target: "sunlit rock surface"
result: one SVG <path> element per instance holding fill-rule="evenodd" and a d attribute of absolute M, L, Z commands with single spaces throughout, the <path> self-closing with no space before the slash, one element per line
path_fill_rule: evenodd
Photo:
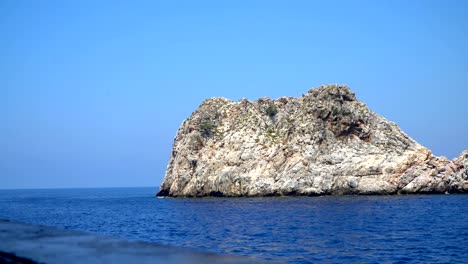
<path fill-rule="evenodd" d="M 182 123 L 174 140 L 172 152 L 158 196 L 242 196 L 360 194 L 443 193 L 459 193 L 468 191 L 468 152 L 463 152 L 461 156 L 451 161 L 444 157 L 437 157 L 407 135 L 394 123 L 372 112 L 364 103 L 357 100 L 355 95 L 347 86 L 325 85 L 311 90 L 300 98 L 284 97 L 275 100 L 261 98 L 254 102 L 243 99 L 237 102 L 222 98 L 206 99 L 191 116 Z"/>

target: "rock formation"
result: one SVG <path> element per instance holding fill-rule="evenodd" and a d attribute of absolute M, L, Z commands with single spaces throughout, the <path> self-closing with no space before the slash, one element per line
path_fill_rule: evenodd
<path fill-rule="evenodd" d="M 414 193 L 459 193 L 468 192 L 468 151 L 464 151 L 461 156 L 451 161 L 444 157 L 438 157 L 409 137 L 395 124 L 369 110 L 365 104 L 357 100 L 354 93 L 346 86 L 328 85 L 312 89 L 300 98 L 284 97 L 274 100 L 262 98 L 254 102 L 243 99 L 237 102 L 222 98 L 206 99 L 191 116 L 183 122 L 176 135 L 167 169 L 158 196 L 185 196 L 189 197 L 212 196 L 260 196 L 283 195 L 397 194 Z"/>

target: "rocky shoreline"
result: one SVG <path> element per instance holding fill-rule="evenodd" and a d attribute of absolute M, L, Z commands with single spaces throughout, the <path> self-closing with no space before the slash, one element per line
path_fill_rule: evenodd
<path fill-rule="evenodd" d="M 223 98 L 213 98 L 205 100 L 180 127 L 174 140 L 172 152 L 158 196 L 183 197 L 223 196 L 231 197 L 250 196 L 304 195 L 386 194 L 447 193 L 468 193 L 468 151 L 464 151 L 459 157 L 452 160 L 434 155 L 407 135 L 394 123 L 374 113 L 363 103 L 357 100 L 355 95 L 347 86 L 325 85 L 311 90 L 299 98 L 283 97 L 276 100 L 261 98 L 254 102 L 244 99 L 236 102 Z"/>

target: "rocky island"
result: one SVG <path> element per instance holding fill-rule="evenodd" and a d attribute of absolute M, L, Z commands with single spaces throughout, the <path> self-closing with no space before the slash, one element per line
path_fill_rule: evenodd
<path fill-rule="evenodd" d="M 244 99 L 236 102 L 223 98 L 206 99 L 191 116 L 182 123 L 174 140 L 172 151 L 163 182 L 157 195 L 177 197 L 227 196 L 322 195 L 438 193 L 468 193 L 468 150 L 453 160 L 433 155 L 431 151 L 419 144 L 407 135 L 394 123 L 372 112 L 364 103 L 357 100 L 355 95 L 347 86 L 325 85 L 311 90 L 299 98 L 283 97 L 276 100 L 261 98 L 254 102 Z"/>

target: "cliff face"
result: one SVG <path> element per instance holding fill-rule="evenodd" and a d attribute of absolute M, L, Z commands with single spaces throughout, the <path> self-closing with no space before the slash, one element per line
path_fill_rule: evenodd
<path fill-rule="evenodd" d="M 365 104 L 357 100 L 354 93 L 347 86 L 329 85 L 312 89 L 300 98 L 284 97 L 274 100 L 262 98 L 254 102 L 243 99 L 238 103 L 222 98 L 206 99 L 180 127 L 174 140 L 172 153 L 158 196 L 250 196 L 295 195 L 356 194 L 376 194 L 468 192 L 468 151 L 463 152 L 461 156 L 451 161 L 444 157 L 438 157 L 406 135 L 396 124 L 370 111 Z"/>

